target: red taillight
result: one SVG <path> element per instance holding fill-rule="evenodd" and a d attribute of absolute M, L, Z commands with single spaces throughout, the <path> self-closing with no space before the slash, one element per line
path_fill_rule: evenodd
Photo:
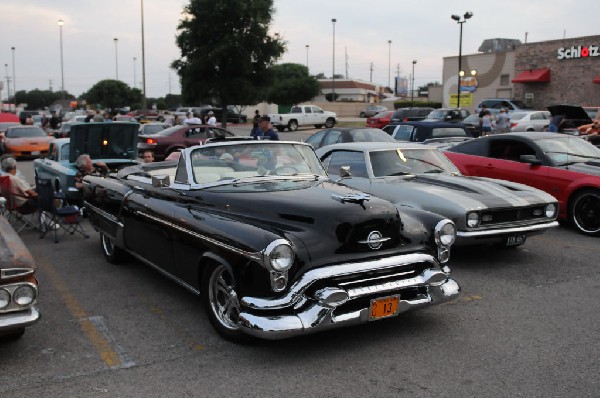
<path fill-rule="evenodd" d="M 512 128 L 517 126 L 519 124 L 514 122 L 510 124 L 511 129 Z"/>
<path fill-rule="evenodd" d="M 156 145 L 157 143 L 158 142 L 154 139 L 150 138 L 149 137 L 146 141 L 147 144 L 151 144 Z"/>

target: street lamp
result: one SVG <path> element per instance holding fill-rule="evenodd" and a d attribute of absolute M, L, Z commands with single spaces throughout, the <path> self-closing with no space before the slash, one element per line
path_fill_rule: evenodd
<path fill-rule="evenodd" d="M 462 60 L 462 36 L 463 24 L 474 15 L 469 11 L 463 15 L 463 19 L 457 15 L 452 15 L 451 18 L 457 22 L 460 26 L 459 50 L 458 63 L 457 100 L 457 108 L 460 108 L 460 94 L 461 82 Z"/>
<path fill-rule="evenodd" d="M 116 72 L 116 80 L 118 80 L 118 52 L 117 50 L 118 38 L 114 38 L 113 40 L 115 45 L 115 54 Z"/>
<path fill-rule="evenodd" d="M 308 57 L 309 45 L 307 45 L 309 44 L 305 45 L 306 51 L 306 64 L 307 70 L 309 66 L 308 61 Z"/>
<path fill-rule="evenodd" d="M 60 33 L 60 49 L 61 71 L 61 83 L 62 99 L 66 98 L 65 97 L 64 78 L 64 74 L 63 53 L 63 41 L 62 28 L 64 24 L 64 22 L 61 18 L 58 22 Z"/>
<path fill-rule="evenodd" d="M 141 24 L 142 46 L 142 106 L 145 111 L 147 107 L 146 96 L 146 90 L 145 69 L 145 55 L 144 32 L 144 14 L 143 10 L 144 8 L 143 4 L 143 0 L 141 0 Z"/>
<path fill-rule="evenodd" d="M 335 24 L 338 20 L 334 18 L 330 21 L 332 21 L 333 27 L 333 48 L 332 69 L 332 102 L 336 101 L 335 100 Z"/>
<path fill-rule="evenodd" d="M 13 97 L 16 98 L 16 82 L 15 61 L 15 47 L 11 47 L 12 53 L 12 58 L 13 76 Z M 15 105 L 16 103 L 16 99 L 15 100 Z"/>
<path fill-rule="evenodd" d="M 10 103 L 10 78 L 8 68 L 8 64 L 5 64 L 6 75 L 7 89 L 7 102 Z"/>
<path fill-rule="evenodd" d="M 417 62 L 417 60 L 413 60 L 412 63 L 412 74 L 411 91 L 411 106 L 415 105 L 413 103 L 412 105 L 414 93 L 414 75 L 415 65 Z"/>
<path fill-rule="evenodd" d="M 135 57 L 133 57 L 133 65 L 134 69 L 133 88 L 136 88 L 136 62 L 137 58 Z"/>
<path fill-rule="evenodd" d="M 390 40 L 388 40 L 388 87 L 391 88 L 391 45 L 392 41 Z"/>

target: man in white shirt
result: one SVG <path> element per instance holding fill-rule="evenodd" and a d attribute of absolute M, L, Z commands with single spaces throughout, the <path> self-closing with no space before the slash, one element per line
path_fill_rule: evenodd
<path fill-rule="evenodd" d="M 188 113 L 186 118 L 184 119 L 183 124 L 186 125 L 198 125 L 202 124 L 202 121 L 197 117 L 191 113 Z"/>
<path fill-rule="evenodd" d="M 207 122 L 208 125 L 213 126 L 217 126 L 217 121 L 214 115 L 214 113 L 213 111 L 209 111 L 208 114 L 209 118 Z"/>

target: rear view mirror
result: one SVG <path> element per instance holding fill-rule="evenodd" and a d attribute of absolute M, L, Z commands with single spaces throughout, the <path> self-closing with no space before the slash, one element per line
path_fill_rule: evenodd
<path fill-rule="evenodd" d="M 532 166 L 537 165 L 541 165 L 542 163 L 542 161 L 538 159 L 535 155 L 522 155 L 519 157 L 519 161 L 525 163 L 530 163 Z"/>

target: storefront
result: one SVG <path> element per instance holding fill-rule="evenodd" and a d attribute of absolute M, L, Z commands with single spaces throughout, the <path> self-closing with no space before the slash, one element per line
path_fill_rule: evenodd
<path fill-rule="evenodd" d="M 577 104 L 584 106 L 600 106 L 600 35 L 522 44 L 506 51 L 502 51 L 463 55 L 462 60 L 463 77 L 461 79 L 461 107 L 473 111 L 480 101 L 487 98 L 515 98 L 537 109 L 544 109 L 547 105 L 560 103 Z M 443 75 L 443 106 L 456 106 L 458 79 L 458 56 L 444 58 Z"/>

